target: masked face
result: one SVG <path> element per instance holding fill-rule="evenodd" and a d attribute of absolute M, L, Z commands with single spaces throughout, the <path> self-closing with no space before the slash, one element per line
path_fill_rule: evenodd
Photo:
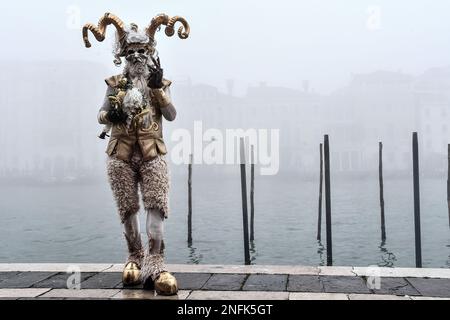
<path fill-rule="evenodd" d="M 126 50 L 125 55 L 126 53 L 125 58 L 127 61 L 133 68 L 137 73 L 144 73 L 150 56 L 148 49 L 144 46 L 131 46 Z"/>

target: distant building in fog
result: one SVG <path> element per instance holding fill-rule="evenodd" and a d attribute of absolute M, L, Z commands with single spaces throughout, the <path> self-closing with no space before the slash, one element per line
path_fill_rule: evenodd
<path fill-rule="evenodd" d="M 193 84 L 190 80 L 174 81 L 171 90 L 178 114 L 175 123 L 165 122 L 165 139 L 171 149 L 171 132 L 178 127 L 193 130 L 194 121 L 202 120 L 204 130 L 214 127 L 221 130 L 238 128 L 280 129 L 280 172 L 297 172 L 314 177 L 318 172 L 319 146 L 324 134 L 330 134 L 332 168 L 335 173 L 377 174 L 378 141 L 383 141 L 386 174 L 409 173 L 411 166 L 411 131 L 419 131 L 420 151 L 424 167 L 443 171 L 446 167 L 447 144 L 450 140 L 450 68 L 435 68 L 417 77 L 399 72 L 380 71 L 364 74 L 354 74 L 347 85 L 331 94 L 323 95 L 315 93 L 308 81 L 301 82 L 301 90 L 278 87 L 262 82 L 258 85 L 249 87 L 243 97 L 233 96 L 234 81 L 226 80 L 226 93 L 221 92 L 216 87 L 204 84 Z M 2 111 L 0 130 L 0 176 L 36 176 L 45 179 L 63 179 L 91 175 L 103 176 L 105 168 L 105 148 L 107 142 L 96 138 L 102 128 L 96 121 L 97 112 L 103 99 L 106 86 L 103 80 L 110 72 L 100 64 L 76 62 L 41 62 L 21 64 L 3 63 L 0 83 L 3 93 L 0 97 Z M 226 172 L 226 168 L 215 168 L 221 171 Z M 186 170 L 181 166 L 173 170 Z"/>
<path fill-rule="evenodd" d="M 412 76 L 397 72 L 378 71 L 366 74 L 355 74 L 348 85 L 330 96 L 327 102 L 330 117 L 329 130 L 333 135 L 333 149 L 338 159 L 335 159 L 337 167 L 343 171 L 372 171 L 377 167 L 378 155 L 378 142 L 382 141 L 384 145 L 384 157 L 386 161 L 385 168 L 392 171 L 404 170 L 409 167 L 410 136 L 415 126 L 415 105 L 413 88 L 414 80 Z M 342 123 L 333 123 L 337 119 L 341 119 Z"/>
<path fill-rule="evenodd" d="M 217 128 L 222 130 L 240 128 L 246 129 L 250 128 L 261 129 L 280 129 L 280 167 L 281 171 L 293 170 L 301 170 L 309 165 L 313 156 L 309 150 L 305 152 L 305 144 L 319 137 L 316 133 L 321 124 L 316 120 L 322 111 L 320 96 L 312 93 L 286 88 L 269 86 L 262 82 L 257 86 L 249 87 L 245 96 L 239 98 L 219 92 L 215 87 L 200 85 L 193 85 L 188 82 L 176 84 L 173 89 L 174 98 L 179 110 L 178 117 L 175 126 L 192 129 L 194 120 L 202 120 L 204 128 Z"/>
<path fill-rule="evenodd" d="M 440 165 L 432 168 L 442 170 L 446 145 L 449 141 L 447 119 L 450 114 L 449 106 L 450 70 L 445 68 L 431 70 L 418 77 L 399 72 L 381 71 L 363 74 L 354 74 L 350 82 L 344 87 L 327 96 L 316 94 L 311 91 L 307 81 L 303 83 L 303 90 L 275 87 L 262 82 L 257 86 L 249 87 L 246 96 L 239 98 L 219 92 L 215 87 L 186 83 L 177 85 L 174 91 L 184 110 L 178 124 L 190 129 L 194 120 L 202 120 L 206 127 L 227 128 L 280 128 L 281 171 L 315 172 L 318 165 L 318 146 L 325 134 L 329 134 L 331 139 L 332 169 L 338 172 L 376 174 L 378 161 L 378 142 L 382 141 L 384 145 L 385 170 L 390 174 L 410 173 L 411 165 L 411 132 L 419 131 L 422 158 L 436 162 Z"/>
<path fill-rule="evenodd" d="M 0 176 L 38 176 L 44 179 L 66 179 L 91 174 L 104 156 L 98 150 L 100 143 L 96 137 L 101 128 L 96 124 L 96 115 L 101 103 L 106 86 L 101 77 L 105 72 L 103 66 L 85 62 L 38 62 L 34 63 L 11 63 L 2 65 L 2 72 L 0 76 L 0 83 L 3 93 L 0 97 L 2 112 L 0 131 L 0 142 L 3 152 L 0 153 Z"/>
<path fill-rule="evenodd" d="M 450 142 L 450 130 L 449 126 L 450 118 L 450 67 L 446 68 L 437 68 L 428 70 L 417 79 L 415 86 L 415 92 L 417 103 L 417 112 L 418 126 L 421 133 L 421 145 L 427 157 L 427 164 L 433 167 L 443 169 L 447 167 L 447 157 L 445 155 L 447 151 L 447 146 Z"/>

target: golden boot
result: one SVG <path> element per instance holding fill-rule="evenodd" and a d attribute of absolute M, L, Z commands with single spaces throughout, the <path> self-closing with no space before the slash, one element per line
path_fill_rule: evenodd
<path fill-rule="evenodd" d="M 125 234 L 125 236 L 127 243 L 129 254 L 127 261 L 123 270 L 122 281 L 124 286 L 131 286 L 140 284 L 141 280 L 140 273 L 141 265 L 143 257 L 143 250 L 141 242 L 140 236 L 135 239 L 131 239 L 130 237 Z"/>
<path fill-rule="evenodd" d="M 122 279 L 123 285 L 126 286 L 132 286 L 140 284 L 140 269 L 138 265 L 134 262 L 130 261 L 125 266 L 123 270 Z"/>
<path fill-rule="evenodd" d="M 173 295 L 177 294 L 178 290 L 178 286 L 176 278 L 173 275 L 166 271 L 160 273 L 154 282 L 154 287 L 157 293 L 161 295 Z"/>
<path fill-rule="evenodd" d="M 164 258 L 163 254 L 153 254 L 149 253 L 145 255 L 142 266 L 141 275 L 141 279 L 144 285 L 144 289 L 149 290 L 155 290 L 158 294 L 163 295 L 175 295 L 178 291 L 178 287 L 176 278 L 171 274 L 165 270 L 164 262 Z"/>

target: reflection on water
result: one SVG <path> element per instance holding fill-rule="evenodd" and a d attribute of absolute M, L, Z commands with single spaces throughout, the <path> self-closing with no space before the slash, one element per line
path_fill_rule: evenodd
<path fill-rule="evenodd" d="M 257 253 L 255 241 L 250 241 L 249 249 L 250 253 L 250 264 L 255 264 L 252 262 L 255 262 L 257 257 Z"/>
<path fill-rule="evenodd" d="M 450 256 L 449 254 L 447 261 L 446 262 L 446 266 L 449 267 L 450 267 Z M 450 245 L 445 246 L 450 249 Z"/>
<path fill-rule="evenodd" d="M 322 243 L 321 244 L 321 240 L 318 240 L 317 243 L 318 247 L 317 248 L 317 252 L 319 255 L 319 266 L 325 266 L 326 260 L 326 250 Z"/>
<path fill-rule="evenodd" d="M 127 255 L 120 222 L 108 183 L 102 183 L 89 185 L 39 186 L 18 186 L 0 185 L 0 211 L 2 219 L 0 226 L 0 262 L 90 262 L 97 263 L 125 261 Z M 378 183 L 377 179 L 350 181 L 334 178 L 333 183 L 332 203 L 333 229 L 333 265 L 367 266 L 372 265 L 406 267 L 414 267 L 414 231 L 411 181 L 394 179 L 385 181 L 386 225 L 389 231 L 389 242 L 380 244 Z M 193 191 L 193 244 L 186 244 L 187 224 L 187 204 L 186 175 L 173 175 L 171 194 L 171 213 L 165 227 L 167 244 L 165 253 L 168 263 L 219 264 L 243 264 L 242 215 L 239 168 L 235 168 L 236 175 L 226 179 L 198 178 Z M 250 243 L 251 263 L 262 265 L 272 264 L 289 265 L 326 265 L 326 244 L 316 240 L 317 234 L 317 183 L 292 177 L 258 177 L 255 198 L 255 241 Z M 450 267 L 450 238 L 446 192 L 446 181 L 422 179 L 422 227 L 424 267 Z M 140 215 L 141 225 L 145 225 L 145 215 Z"/>
<path fill-rule="evenodd" d="M 200 264 L 201 262 L 203 257 L 202 254 L 197 253 L 197 248 L 192 245 L 192 242 L 188 242 L 189 260 L 190 263 L 195 264 Z"/>
<path fill-rule="evenodd" d="M 199 254 L 197 249 L 193 244 L 193 243 L 188 241 L 187 248 L 188 248 L 189 256 L 189 262 L 193 264 L 199 264 L 202 262 L 203 256 L 202 254 Z M 255 241 L 250 241 L 249 244 L 250 260 L 250 264 L 254 264 L 255 261 L 256 263 L 257 258 L 257 254 L 256 245 Z"/>
<path fill-rule="evenodd" d="M 395 254 L 388 249 L 385 241 L 382 241 L 378 247 L 381 254 L 380 259 L 382 260 L 377 263 L 379 267 L 392 267 L 394 266 L 396 261 L 397 261 Z M 319 266 L 325 266 L 326 264 L 326 249 L 324 245 L 322 244 L 321 240 L 317 240 L 317 253 L 319 257 Z M 448 260 L 447 265 L 449 262 Z"/>
<path fill-rule="evenodd" d="M 395 254 L 389 251 L 389 250 L 386 246 L 386 241 L 382 241 L 379 247 L 381 255 L 381 260 L 378 264 L 378 266 L 383 267 L 392 267 L 394 266 L 397 259 L 396 258 Z"/>

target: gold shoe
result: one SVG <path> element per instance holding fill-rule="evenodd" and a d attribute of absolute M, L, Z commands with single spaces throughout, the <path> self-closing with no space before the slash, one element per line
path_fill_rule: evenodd
<path fill-rule="evenodd" d="M 177 294 L 178 290 L 177 280 L 176 279 L 173 275 L 166 271 L 162 271 L 159 275 L 154 282 L 154 286 L 157 293 L 161 295 L 173 295 Z"/>
<path fill-rule="evenodd" d="M 123 285 L 128 286 L 138 285 L 140 282 L 140 269 L 136 263 L 131 261 L 125 265 L 123 272 L 122 279 Z"/>

